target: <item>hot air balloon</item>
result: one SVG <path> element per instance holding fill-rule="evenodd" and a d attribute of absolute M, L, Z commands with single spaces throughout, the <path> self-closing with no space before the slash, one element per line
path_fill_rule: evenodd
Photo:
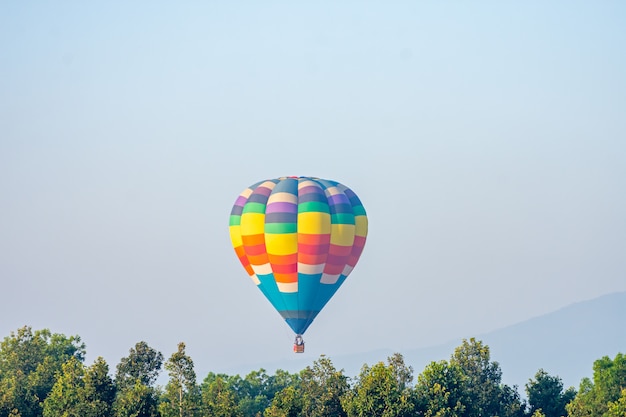
<path fill-rule="evenodd" d="M 230 215 L 230 236 L 235 252 L 246 271 L 261 291 L 295 333 L 294 352 L 304 352 L 304 343 L 302 336 L 315 318 L 353 270 L 364 248 L 368 225 L 365 209 L 356 194 L 346 186 L 334 181 L 310 177 L 283 177 L 259 182 L 244 190 L 236 200 Z"/>

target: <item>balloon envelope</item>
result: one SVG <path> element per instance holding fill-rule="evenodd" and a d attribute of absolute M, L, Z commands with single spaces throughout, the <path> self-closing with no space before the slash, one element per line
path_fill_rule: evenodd
<path fill-rule="evenodd" d="M 233 206 L 230 217 L 230 237 L 237 256 L 251 278 L 296 334 L 303 334 L 321 310 L 342 284 L 355 266 L 365 245 L 368 225 L 365 209 L 356 194 L 347 187 L 335 181 L 309 177 L 282 177 L 256 183 L 242 192 Z"/>

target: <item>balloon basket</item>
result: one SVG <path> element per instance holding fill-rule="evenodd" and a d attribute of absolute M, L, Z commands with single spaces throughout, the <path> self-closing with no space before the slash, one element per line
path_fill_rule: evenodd
<path fill-rule="evenodd" d="M 297 335 L 294 342 L 293 349 L 294 353 L 304 353 L 305 344 L 301 335 Z"/>

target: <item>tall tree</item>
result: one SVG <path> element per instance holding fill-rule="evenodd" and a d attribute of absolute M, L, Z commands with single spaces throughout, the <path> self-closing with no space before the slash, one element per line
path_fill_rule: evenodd
<path fill-rule="evenodd" d="M 415 405 L 413 391 L 410 385 L 412 381 L 412 368 L 405 365 L 403 358 L 400 354 L 394 354 L 388 361 L 388 365 L 380 362 L 371 367 L 364 365 L 352 390 L 342 397 L 342 406 L 349 417 L 399 417 L 412 415 Z"/>
<path fill-rule="evenodd" d="M 55 383 L 50 394 L 44 402 L 43 413 L 43 417 L 84 417 L 82 413 L 82 393 L 84 385 L 83 377 L 85 372 L 83 364 L 75 358 L 72 358 L 62 365 L 62 371 Z"/>
<path fill-rule="evenodd" d="M 466 398 L 467 394 L 465 389 L 464 376 L 459 366 L 445 361 L 431 362 L 418 377 L 415 388 L 416 398 L 416 407 L 419 415 L 426 417 L 456 417 L 464 415 Z"/>
<path fill-rule="evenodd" d="M 122 387 L 126 385 L 134 386 L 137 381 L 146 386 L 152 386 L 156 380 L 159 374 L 163 364 L 163 355 L 159 352 L 152 348 L 144 341 L 140 341 L 135 346 L 129 350 L 129 356 L 122 358 L 117 366 L 116 380 L 116 384 Z"/>
<path fill-rule="evenodd" d="M 159 416 L 157 405 L 157 395 L 154 388 L 147 386 L 136 380 L 135 384 L 131 386 L 127 385 L 122 389 L 118 390 L 114 405 L 114 415 L 117 417 L 155 417 Z"/>
<path fill-rule="evenodd" d="M 522 417 L 526 416 L 526 402 L 521 399 L 520 394 L 516 385 L 512 387 L 507 385 L 501 385 L 501 389 L 499 397 L 500 408 L 500 412 L 499 416 L 504 417 Z"/>
<path fill-rule="evenodd" d="M 169 374 L 169 381 L 165 389 L 159 409 L 163 417 L 193 417 L 198 413 L 200 406 L 200 399 L 199 390 L 196 384 L 196 376 L 192 359 L 185 353 L 185 344 L 182 342 L 178 344 L 178 350 L 168 360 L 164 365 Z"/>
<path fill-rule="evenodd" d="M 237 405 L 237 414 L 246 417 L 258 417 L 263 415 L 263 411 L 268 407 L 274 394 L 272 384 L 274 377 L 268 375 L 264 369 L 251 372 L 243 378 L 238 375 L 232 376 L 222 375 L 221 377 L 225 382 Z M 210 373 L 203 382 L 202 387 L 203 392 L 207 391 L 212 383 L 215 379 L 216 375 Z"/>
<path fill-rule="evenodd" d="M 585 377 L 581 380 L 578 392 L 574 399 L 565 406 L 569 417 L 584 417 L 598 415 L 602 414 L 596 414 L 599 408 L 599 403 L 594 385 L 591 379 Z"/>
<path fill-rule="evenodd" d="M 43 410 L 43 403 L 51 391 L 56 379 L 56 374 L 61 372 L 62 365 L 68 360 L 73 357 L 80 362 L 84 361 L 85 347 L 78 336 L 67 337 L 61 334 L 53 334 L 48 329 L 38 330 L 33 332 L 31 327 L 24 326 L 4 339 L 0 345 L 0 417 L 18 414 L 22 417 L 41 417 Z"/>
<path fill-rule="evenodd" d="M 84 389 L 82 395 L 82 401 L 84 402 L 83 413 L 83 417 L 113 417 L 113 406 L 115 398 L 116 389 L 112 379 L 109 375 L 109 368 L 107 363 L 102 357 L 98 357 L 92 365 L 86 369 L 84 377 Z"/>
<path fill-rule="evenodd" d="M 163 355 L 149 346 L 146 342 L 140 341 L 129 352 L 129 356 L 122 358 L 117 366 L 115 381 L 118 390 L 114 406 L 116 417 L 152 417 L 158 415 L 157 404 L 158 400 L 157 393 L 153 385 L 156 381 L 163 363 Z"/>
<path fill-rule="evenodd" d="M 62 366 L 62 370 L 43 406 L 43 417 L 111 417 L 114 397 L 114 387 L 111 379 L 108 375 L 108 367 L 103 359 L 99 357 L 92 366 L 85 368 L 83 364 L 73 356 Z"/>
<path fill-rule="evenodd" d="M 618 407 L 622 395 L 622 391 L 626 385 L 626 355 L 618 353 L 613 361 L 607 356 L 595 361 L 593 367 L 594 372 L 593 377 L 593 382 L 587 378 L 581 381 L 580 387 L 577 396 L 566 406 L 569 416 L 576 417 L 603 415 L 608 412 L 609 407 Z"/>
<path fill-rule="evenodd" d="M 300 373 L 301 381 L 299 390 L 302 401 L 302 417 L 347 416 L 341 404 L 341 399 L 349 390 L 348 378 L 344 375 L 343 370 L 338 371 L 334 366 L 329 358 L 323 355 L 319 359 L 314 362 L 312 367 L 308 366 Z"/>
<path fill-rule="evenodd" d="M 502 373 L 498 363 L 490 361 L 490 354 L 489 347 L 480 342 L 472 338 L 469 340 L 463 340 L 462 344 L 455 349 L 450 361 L 451 364 L 459 367 L 466 379 L 465 385 L 469 400 L 466 404 L 466 415 L 470 417 L 491 416 L 499 415 L 499 403 L 498 399 L 499 395 L 501 378 Z"/>
<path fill-rule="evenodd" d="M 236 397 L 231 387 L 223 376 L 218 375 L 209 383 L 203 385 L 202 398 L 202 407 L 206 414 L 206 415 L 214 417 L 238 417 L 242 415 L 240 410 L 237 406 Z"/>
<path fill-rule="evenodd" d="M 273 375 L 269 375 L 263 368 L 257 371 L 252 371 L 243 378 L 238 375 L 232 376 L 220 374 L 209 373 L 200 386 L 204 398 L 208 398 L 206 394 L 210 386 L 218 377 L 222 379 L 237 404 L 238 414 L 247 417 L 259 417 L 263 416 L 264 412 L 270 405 L 276 394 L 289 386 L 298 386 L 300 379 L 299 374 L 292 374 L 286 371 L 279 369 Z"/>
<path fill-rule="evenodd" d="M 302 399 L 298 392 L 297 388 L 293 386 L 288 386 L 276 394 L 272 400 L 271 405 L 265 410 L 264 415 L 266 417 L 302 417 L 302 407 L 303 409 Z"/>
<path fill-rule="evenodd" d="M 541 369 L 536 373 L 534 380 L 530 380 L 525 386 L 528 399 L 529 411 L 533 415 L 535 411 L 540 410 L 545 417 L 561 417 L 567 415 L 566 406 L 576 395 L 576 391 L 571 387 L 564 392 L 561 378 L 549 375 L 545 370 Z"/>
<path fill-rule="evenodd" d="M 463 340 L 462 344 L 456 348 L 450 360 L 450 364 L 459 367 L 463 375 L 466 395 L 464 415 L 468 417 L 495 416 L 521 416 L 524 412 L 523 407 L 516 388 L 509 387 L 501 383 L 502 372 L 498 363 L 490 360 L 490 348 L 472 337 L 470 340 Z"/>
<path fill-rule="evenodd" d="M 607 417 L 622 417 L 626 416 L 626 388 L 623 388 L 620 397 L 615 401 L 608 403 Z"/>

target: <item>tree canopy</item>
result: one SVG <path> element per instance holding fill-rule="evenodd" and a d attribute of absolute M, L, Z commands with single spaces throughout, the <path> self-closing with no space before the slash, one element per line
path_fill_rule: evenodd
<path fill-rule="evenodd" d="M 447 360 L 430 362 L 415 378 L 413 369 L 399 352 L 373 365 L 364 364 L 359 374 L 353 378 L 336 368 L 329 357 L 323 355 L 297 374 L 279 370 L 271 375 L 261 368 L 244 376 L 210 373 L 198 384 L 193 359 L 187 354 L 185 343 L 181 342 L 165 362 L 162 354 L 143 341 L 137 342 L 119 362 L 112 377 L 109 366 L 103 358 L 97 358 L 90 366 L 84 365 L 85 347 L 78 336 L 68 337 L 45 330 L 34 330 L 23 326 L 0 343 L 0 417 L 289 417 L 363 417 L 483 417 L 488 416 L 511 417 L 626 417 L 626 357 L 620 353 L 613 359 L 604 356 L 593 363 L 593 379 L 583 378 L 578 391 L 572 388 L 564 389 L 561 379 L 540 369 L 525 386 L 527 399 L 522 400 L 517 388 L 502 383 L 502 371 L 499 364 L 491 359 L 489 347 L 477 339 L 463 340 Z M 164 387 L 155 384 L 164 366 L 168 379 Z"/>

